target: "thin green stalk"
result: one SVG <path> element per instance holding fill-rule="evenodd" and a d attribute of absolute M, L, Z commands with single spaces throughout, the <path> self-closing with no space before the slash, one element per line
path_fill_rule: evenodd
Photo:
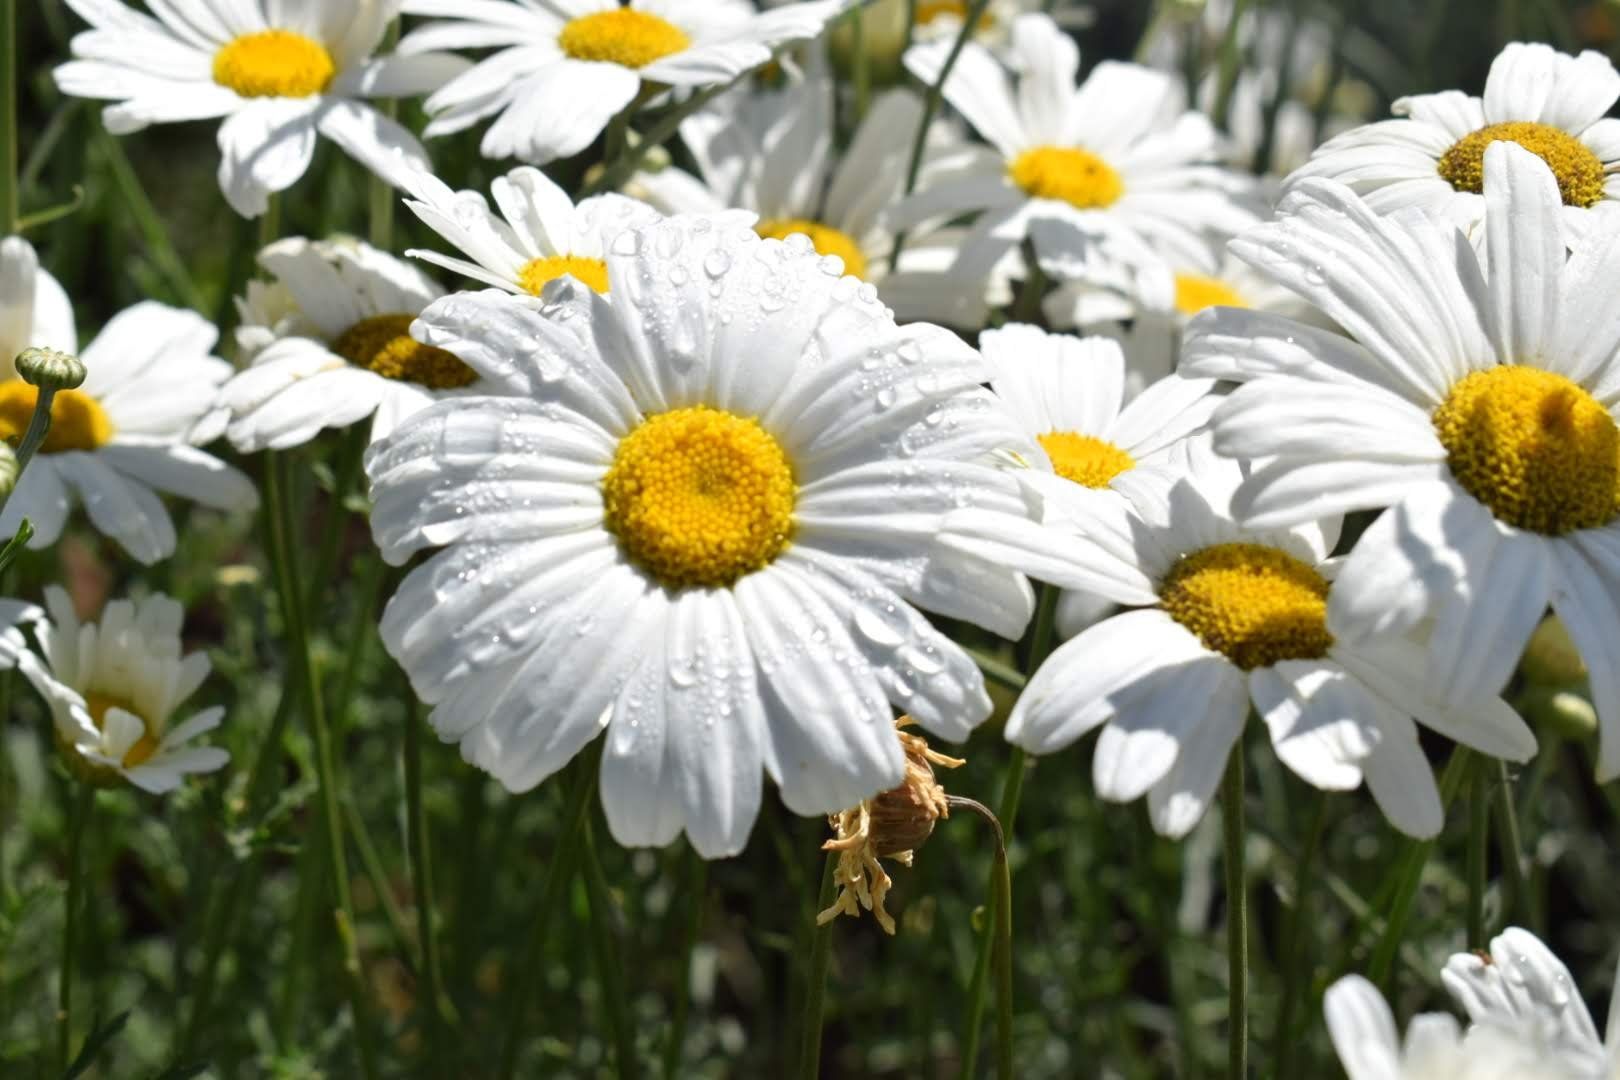
<path fill-rule="evenodd" d="M 0 237 L 15 232 L 21 216 L 20 206 L 18 155 L 18 104 L 16 0 L 0 0 Z"/>
<path fill-rule="evenodd" d="M 345 792 L 342 801 L 346 829 L 352 835 L 356 853 L 360 859 L 360 867 L 375 894 L 402 964 L 411 975 L 418 975 L 420 971 L 420 960 L 403 911 L 390 886 L 390 879 L 376 845 L 364 823 L 352 797 Z"/>
<path fill-rule="evenodd" d="M 116 188 L 121 195 L 153 261 L 169 283 L 177 299 L 184 305 L 194 310 L 204 312 L 209 310 L 208 301 L 193 279 L 170 239 L 171 229 L 162 219 L 146 194 L 135 171 L 117 138 L 98 128 L 95 142 L 107 164 Z"/>
<path fill-rule="evenodd" d="M 78 946 L 79 912 L 83 887 L 83 838 L 93 807 L 96 789 L 88 783 L 81 783 L 70 810 L 67 882 L 58 1002 L 57 1072 L 64 1075 L 72 1058 L 72 1037 L 73 989 Z"/>
<path fill-rule="evenodd" d="M 868 112 L 871 96 L 871 68 L 869 52 L 866 47 L 865 36 L 864 10 L 858 6 L 850 14 L 851 42 L 853 57 L 852 83 L 853 87 L 853 121 L 852 128 L 858 125 Z"/>
<path fill-rule="evenodd" d="M 943 101 L 943 88 L 973 32 L 989 5 L 989 0 L 973 0 L 938 76 L 925 95 L 923 112 L 914 135 L 901 199 L 914 193 L 926 153 L 928 137 Z M 906 232 L 896 234 L 890 256 L 889 269 L 891 273 L 897 270 L 907 237 Z"/>
<path fill-rule="evenodd" d="M 675 1080 L 679 1072 L 690 1008 L 691 988 L 691 962 L 696 943 L 701 932 L 706 903 L 707 862 L 688 844 L 685 856 L 687 867 L 685 891 L 688 897 L 687 918 L 681 947 L 671 1027 L 662 1060 L 662 1075 L 665 1080 Z"/>
<path fill-rule="evenodd" d="M 279 452 L 266 455 L 266 502 L 271 524 L 272 557 L 289 649 L 291 679 L 310 730 L 316 767 L 320 812 L 328 846 L 329 869 L 336 906 L 332 914 L 337 926 L 347 992 L 352 1012 L 362 1072 L 367 1077 L 377 1076 L 377 1060 L 361 965 L 353 935 L 355 923 L 340 801 L 328 727 L 306 621 L 303 586 L 298 565 L 300 544 L 295 534 L 295 518 L 286 489 L 286 460 Z"/>
<path fill-rule="evenodd" d="M 1220 47 L 1216 93 L 1211 117 L 1219 128 L 1226 130 L 1228 126 L 1231 98 L 1242 64 L 1240 28 L 1251 0 L 1234 0 L 1223 40 Z"/>
<path fill-rule="evenodd" d="M 818 1080 L 825 1006 L 825 993 L 831 950 L 831 937 L 836 919 L 813 926 L 812 944 L 805 984 L 801 1050 L 797 1074 L 798 1080 Z M 818 914 L 832 906 L 836 889 L 835 879 L 839 853 L 828 852 L 815 910 Z"/>
<path fill-rule="evenodd" d="M 497 1074 L 498 1080 L 510 1080 L 515 1074 L 519 1049 L 531 1032 L 527 1022 L 527 1005 L 544 963 L 550 923 L 572 879 L 586 821 L 588 807 L 596 787 L 602 740 L 598 739 L 575 763 L 573 780 L 560 823 L 561 828 L 531 924 L 529 935 L 506 1002 L 505 1032 Z"/>
<path fill-rule="evenodd" d="M 57 389 L 48 386 L 38 388 L 38 393 L 28 427 L 16 453 L 17 477 L 19 481 L 25 469 L 47 437 L 52 422 L 51 411 Z M 9 494 L 4 499 L 0 499 L 0 509 L 4 506 Z"/>
<path fill-rule="evenodd" d="M 406 688 L 408 698 L 405 721 L 404 761 L 407 831 L 411 874 L 417 914 L 417 929 L 423 1009 L 425 1013 L 429 1064 L 437 1071 L 448 1067 L 445 1052 L 447 1030 L 454 1022 L 454 1010 L 446 995 L 437 936 L 431 866 L 430 836 L 422 795 L 422 727 L 425 722 L 420 705 Z"/>
<path fill-rule="evenodd" d="M 1487 852 L 1489 840 L 1489 815 L 1490 809 L 1488 764 L 1483 756 L 1477 756 L 1474 766 L 1469 801 L 1469 831 L 1467 844 L 1465 868 L 1468 896 L 1466 923 L 1468 949 L 1483 949 L 1487 940 L 1484 909 L 1487 884 Z"/>
<path fill-rule="evenodd" d="M 595 830 L 588 816 L 584 824 L 583 844 L 584 875 L 588 905 L 588 928 L 609 1029 L 615 1046 L 616 1075 L 623 1080 L 632 1080 L 639 1075 L 639 1062 L 636 1051 L 634 1024 L 628 1012 L 615 920 L 615 905 L 607 886 L 594 837 Z"/>
<path fill-rule="evenodd" d="M 1291 1031 L 1300 994 L 1300 983 L 1307 965 L 1306 951 L 1301 948 L 1302 929 L 1305 924 L 1306 899 L 1313 880 L 1316 859 L 1326 822 L 1330 794 L 1324 790 L 1318 794 L 1302 850 L 1295 862 L 1293 902 L 1285 918 L 1280 959 L 1283 969 L 1283 986 L 1273 1038 L 1273 1058 L 1277 1063 L 1276 1076 L 1292 1076 L 1292 1061 L 1298 1042 Z"/>
<path fill-rule="evenodd" d="M 983 675 L 993 682 L 1020 693 L 1027 684 L 1028 677 L 1017 670 L 1014 666 L 971 646 L 963 646 L 963 650 L 973 659 Z"/>
<path fill-rule="evenodd" d="M 1026 240 L 1023 246 L 1024 263 L 1026 275 L 1010 315 L 1010 321 L 1031 324 L 1040 324 L 1043 319 L 1042 303 L 1047 282 L 1035 253 L 1032 241 Z"/>
<path fill-rule="evenodd" d="M 1227 917 L 1228 987 L 1228 1080 L 1243 1080 L 1248 1074 L 1248 912 L 1247 878 L 1245 863 L 1245 776 L 1242 738 L 1231 749 L 1221 789 Z"/>
<path fill-rule="evenodd" d="M 1525 925 L 1516 921 L 1529 894 L 1523 860 L 1523 843 L 1514 802 L 1513 787 L 1505 762 L 1498 760 L 1495 765 L 1494 806 L 1496 817 L 1496 828 L 1504 872 L 1504 895 L 1501 913 L 1504 925 Z M 1529 920 L 1532 930 L 1539 931 L 1533 918 Z"/>
<path fill-rule="evenodd" d="M 993 869 L 994 950 L 997 987 L 997 1026 L 996 1049 L 997 1075 L 1000 1080 L 1013 1080 L 1013 1035 L 1011 892 L 1010 875 L 1005 838 L 1000 820 L 986 806 L 973 799 L 957 796 L 947 796 L 950 806 L 970 811 L 985 820 L 991 827 L 995 847 Z M 964 1065 L 971 1068 L 972 1060 L 964 1058 Z"/>
<path fill-rule="evenodd" d="M 375 173 L 370 173 L 368 191 L 369 240 L 373 247 L 389 252 L 393 244 L 395 193 L 392 185 Z M 398 40 L 400 31 L 400 20 L 397 15 L 390 23 L 379 46 L 379 53 L 391 53 Z M 398 119 L 398 102 L 395 98 L 373 102 L 373 107 L 389 119 Z"/>

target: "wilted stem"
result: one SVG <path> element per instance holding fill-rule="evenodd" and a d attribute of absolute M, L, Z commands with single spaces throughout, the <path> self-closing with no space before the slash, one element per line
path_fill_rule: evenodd
<path fill-rule="evenodd" d="M 67 882 L 59 990 L 57 1056 L 57 1074 L 65 1075 L 71 1058 L 72 1044 L 72 1010 L 73 988 L 78 947 L 79 913 L 83 883 L 82 849 L 84 833 L 93 808 L 95 789 L 89 783 L 81 783 L 70 810 Z"/>
<path fill-rule="evenodd" d="M 997 1075 L 1000 1080 L 1013 1080 L 1012 1027 L 1012 950 L 1010 873 L 1005 840 L 1000 819 L 978 800 L 952 795 L 946 799 L 953 809 L 965 809 L 984 819 L 991 827 L 995 846 L 993 872 L 994 888 L 993 892 L 994 902 L 990 906 L 994 913 L 994 950 L 997 985 Z M 972 1064 L 965 1058 L 964 1065 Z"/>
<path fill-rule="evenodd" d="M 837 919 L 813 926 L 811 951 L 806 982 L 802 1044 L 797 1074 L 798 1080 L 817 1080 L 820 1073 L 820 1058 L 827 974 L 829 965 L 832 928 Z M 839 852 L 828 852 L 818 894 L 818 901 L 812 912 L 812 917 L 832 906 L 836 887 L 835 879 Z"/>
<path fill-rule="evenodd" d="M 1245 775 L 1242 738 L 1231 749 L 1221 793 L 1224 846 L 1224 861 L 1227 911 L 1229 1063 L 1227 1076 L 1232 1080 L 1243 1080 L 1247 1075 L 1248 1041 L 1247 990 L 1248 966 L 1248 902 L 1245 857 Z"/>

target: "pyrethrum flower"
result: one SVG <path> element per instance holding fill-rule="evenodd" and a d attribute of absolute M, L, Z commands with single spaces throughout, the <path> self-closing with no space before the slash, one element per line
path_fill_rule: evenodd
<path fill-rule="evenodd" d="M 65 591 L 53 586 L 45 591 L 48 615 L 36 608 L 0 612 L 11 625 L 0 648 L 0 660 L 12 660 L 50 705 L 57 743 L 74 772 L 89 782 L 106 785 L 124 781 L 154 794 L 176 789 L 187 774 L 217 771 L 230 760 L 224 749 L 187 745 L 222 722 L 223 707 L 206 708 L 178 724 L 172 724 L 177 710 L 196 691 L 210 671 L 209 659 L 201 652 L 181 655 L 183 610 L 178 602 L 161 594 L 109 603 L 98 622 L 80 622 Z M 27 648 L 17 626 L 30 626 L 38 642 L 39 655 Z"/>
<path fill-rule="evenodd" d="M 793 812 L 837 812 L 902 781 L 905 759 L 891 723 L 893 702 L 942 738 L 961 739 L 991 707 L 974 661 L 917 613 L 916 604 L 1016 637 L 1032 610 L 1029 584 L 978 553 L 941 544 L 953 515 L 976 507 L 1009 532 L 1028 525 L 1022 501 L 1004 473 L 982 462 L 1006 442 L 1008 427 L 979 385 L 987 376 L 977 354 L 937 326 L 897 327 L 870 287 L 840 274 L 801 236 L 782 242 L 703 218 L 675 217 L 620 235 L 607 256 L 612 301 L 567 278 L 549 287 L 545 311 L 497 294 L 449 296 L 422 313 L 417 332 L 483 373 L 493 395 L 439 403 L 417 414 L 368 452 L 375 540 L 392 564 L 427 546 L 446 548 L 408 576 L 382 618 L 382 638 L 427 703 L 439 734 L 513 791 L 535 786 L 606 730 L 600 790 L 611 831 L 623 844 L 667 844 L 684 829 L 699 852 L 714 858 L 743 848 L 769 772 Z"/>
<path fill-rule="evenodd" d="M 454 191 L 432 175 L 417 176 L 409 186 L 414 198 L 405 202 L 415 215 L 468 258 L 459 258 L 416 248 L 406 254 L 514 294 L 538 297 L 549 282 L 567 273 L 600 292 L 608 288 L 605 254 L 612 239 L 626 229 L 655 220 L 659 212 L 642 202 L 611 193 L 584 199 L 575 207 L 566 192 L 535 167 L 521 166 L 494 180 L 490 188 L 501 217 L 492 212 L 486 199 L 476 191 Z"/>
<path fill-rule="evenodd" d="M 455 132 L 499 113 L 482 139 L 482 153 L 491 158 L 515 157 L 538 165 L 575 154 L 592 144 L 612 119 L 650 87 L 697 88 L 726 83 L 767 62 L 775 45 L 817 36 L 844 0 L 815 0 L 758 14 L 746 0 L 636 0 L 622 8 L 617 0 L 494 0 L 474 6 L 461 0 L 405 0 L 405 12 L 443 19 L 415 28 L 400 44 L 402 54 L 445 48 L 494 47 L 498 50 L 428 98 L 429 136 Z"/>
<path fill-rule="evenodd" d="M 417 342 L 410 334 L 411 322 L 444 291 L 414 266 L 351 238 L 323 242 L 291 237 L 264 248 L 257 261 L 276 278 L 273 286 L 253 288 L 239 306 L 245 322 L 237 337 L 252 365 L 220 387 L 217 405 L 200 430 L 211 438 L 223 432 L 240 452 L 287 448 L 305 443 L 323 429 L 345 427 L 371 415 L 373 440 L 387 434 L 405 417 L 443 397 L 470 391 L 478 374 L 449 353 Z"/>
<path fill-rule="evenodd" d="M 1613 318 L 1612 285 L 1620 271 L 1620 222 L 1597 218 L 1567 266 L 1556 180 L 1539 157 L 1503 141 L 1485 153 L 1488 255 L 1484 266 L 1456 228 L 1420 210 L 1382 218 L 1341 184 L 1303 180 L 1283 203 L 1280 218 L 1234 243 L 1234 251 L 1318 305 L 1352 340 L 1261 313 L 1225 310 L 1196 322 L 1182 369 L 1209 377 L 1257 380 L 1239 388 L 1215 416 L 1216 448 L 1225 454 L 1273 459 L 1255 472 L 1233 507 L 1254 528 L 1273 528 L 1348 509 L 1392 507 L 1362 535 L 1338 579 L 1330 629 L 1341 639 L 1357 643 L 1428 626 L 1431 687 L 1450 699 L 1502 688 L 1550 603 L 1588 663 L 1592 696 L 1602 726 L 1599 779 L 1620 776 L 1620 536 L 1615 493 L 1620 471 L 1620 326 Z"/>
<path fill-rule="evenodd" d="M 1267 530 L 1238 528 L 1230 516 L 1230 500 L 1243 475 L 1238 463 L 1212 456 L 1204 439 L 1185 443 L 1187 474 L 1156 503 L 1139 497 L 1132 512 L 1093 491 L 1086 510 L 1060 478 L 1032 471 L 1024 481 L 1048 496 L 1047 525 L 1071 532 L 1040 559 L 1012 563 L 1057 584 L 1080 587 L 1135 608 L 1091 626 L 1056 650 L 1033 676 L 1007 721 L 1006 738 L 1034 753 L 1053 753 L 1101 725 L 1093 762 L 1094 783 L 1102 797 L 1126 802 L 1147 794 L 1153 825 L 1162 835 L 1182 836 L 1202 817 L 1252 709 L 1265 722 L 1279 758 L 1305 781 L 1327 791 L 1366 786 L 1392 824 L 1412 836 L 1432 836 L 1441 828 L 1443 809 L 1412 719 L 1489 754 L 1522 762 L 1535 751 L 1535 737 L 1500 698 L 1481 697 L 1452 709 L 1429 698 L 1422 649 L 1404 641 L 1349 645 L 1329 631 L 1329 612 L 1337 597 L 1328 556 L 1339 533 L 1338 519 Z"/>
<path fill-rule="evenodd" d="M 1544 44 L 1511 43 L 1493 60 L 1481 99 L 1456 90 L 1399 98 L 1392 107 L 1398 118 L 1351 129 L 1324 143 L 1290 179 L 1317 177 L 1342 181 L 1382 214 L 1410 206 L 1426 209 L 1474 233 L 1486 218 L 1484 150 L 1497 140 L 1515 143 L 1540 157 L 1556 175 L 1564 225 L 1571 239 L 1581 236 L 1591 210 L 1614 211 L 1620 199 L 1620 121 L 1605 116 L 1620 94 L 1620 74 L 1607 57 L 1590 49 L 1573 58 Z"/>

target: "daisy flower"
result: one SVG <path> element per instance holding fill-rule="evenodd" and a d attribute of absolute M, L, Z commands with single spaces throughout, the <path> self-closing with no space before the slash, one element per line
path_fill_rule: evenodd
<path fill-rule="evenodd" d="M 1339 578 L 1331 630 L 1353 643 L 1430 625 L 1430 684 L 1446 698 L 1503 688 L 1550 603 L 1588 664 L 1592 698 L 1602 726 L 1599 779 L 1620 776 L 1620 521 L 1616 516 L 1620 463 L 1620 330 L 1610 292 L 1620 268 L 1620 220 L 1594 226 L 1568 264 L 1559 223 L 1564 211 L 1554 175 L 1537 156 L 1505 141 L 1485 153 L 1487 228 L 1495 232 L 1483 265 L 1457 229 L 1427 212 L 1410 208 L 1385 219 L 1341 184 L 1312 179 L 1300 182 L 1284 201 L 1279 219 L 1234 242 L 1236 254 L 1295 288 L 1348 333 L 1349 339 L 1261 313 L 1224 309 L 1195 322 L 1182 368 L 1187 374 L 1254 381 L 1236 390 L 1214 417 L 1216 448 L 1235 456 L 1273 459 L 1257 470 L 1234 504 L 1240 517 L 1255 528 L 1279 527 L 1328 513 L 1392 507 L 1363 534 Z"/>
<path fill-rule="evenodd" d="M 1403 1042 L 1388 1004 L 1373 984 L 1357 974 L 1342 978 L 1329 987 L 1324 997 L 1324 1012 L 1332 1042 L 1349 1080 L 1599 1080 L 1596 1076 L 1585 1078 L 1557 1069 L 1535 1032 L 1522 1023 L 1504 1027 L 1477 1027 L 1464 1034 L 1454 1017 L 1444 1013 L 1424 1014 L 1412 1019 Z"/>
<path fill-rule="evenodd" d="M 1157 267 L 1161 251 L 1187 248 L 1214 235 L 1231 236 L 1257 219 L 1245 201 L 1253 182 L 1215 165 L 1217 134 L 1203 115 L 1186 111 L 1176 80 L 1136 64 L 1103 61 L 1076 87 L 1079 56 L 1073 41 L 1042 14 L 1016 19 L 1011 32 L 1019 74 L 1016 90 L 992 54 L 977 44 L 966 45 L 943 88 L 946 99 L 992 147 L 978 162 L 918 191 L 893 209 L 890 227 L 905 228 L 921 222 L 984 210 L 963 244 L 959 262 L 987 271 L 1029 238 L 1044 271 L 1061 280 L 1083 277 L 1103 266 Z M 943 42 L 913 47 L 906 55 L 907 69 L 926 85 L 937 81 L 951 46 Z"/>
<path fill-rule="evenodd" d="M 1033 676 L 1006 723 L 1006 738 L 1035 754 L 1060 750 L 1100 725 L 1093 763 L 1094 782 L 1101 797 L 1126 802 L 1147 794 L 1152 824 L 1163 836 L 1182 837 L 1202 818 L 1252 709 L 1265 723 L 1279 758 L 1304 781 L 1324 790 L 1352 790 L 1364 781 L 1391 824 L 1412 836 L 1435 836 L 1444 819 L 1438 793 L 1412 719 L 1488 754 L 1523 762 L 1534 752 L 1536 740 L 1518 716 L 1498 698 L 1479 698 L 1454 709 L 1429 698 L 1423 652 L 1405 640 L 1352 646 L 1328 630 L 1334 566 L 1327 559 L 1340 531 L 1337 519 L 1266 530 L 1240 528 L 1230 517 L 1231 496 L 1243 476 L 1239 463 L 1210 454 L 1206 439 L 1184 444 L 1186 476 L 1157 500 L 1139 498 L 1135 514 L 1121 511 L 1121 501 L 1093 498 L 1085 511 L 1059 478 L 1032 471 L 1025 481 L 1047 496 L 1046 524 L 1073 533 L 1051 544 L 1046 558 L 1014 561 L 1034 576 L 1093 591 L 1134 608 L 1084 630 L 1056 650 Z"/>
<path fill-rule="evenodd" d="M 1607 1022 L 1607 1039 L 1600 1037 L 1589 1010 L 1579 997 L 1569 970 L 1533 933 L 1512 926 L 1491 941 L 1489 954 L 1471 952 L 1452 955 L 1441 974 L 1445 986 L 1476 1026 L 1499 1029 L 1533 1025 L 1555 1059 L 1567 1070 L 1567 1075 L 1600 1079 L 1620 1076 L 1620 981 L 1616 985 Z"/>
<path fill-rule="evenodd" d="M 208 441 L 196 428 L 231 369 L 227 363 L 209 354 L 217 339 L 216 328 L 196 314 L 145 301 L 117 314 L 81 354 L 88 375 L 80 387 L 55 393 L 50 431 L 0 512 L 0 535 L 12 536 L 25 516 L 35 528 L 29 547 L 45 548 L 59 539 L 75 497 L 84 504 L 92 524 L 144 564 L 152 564 L 174 553 L 175 527 L 157 492 L 171 493 L 220 510 L 248 510 L 258 505 L 255 490 L 246 476 L 197 448 Z M 75 346 L 72 316 L 64 293 L 35 264 L 32 249 L 20 240 L 7 240 L 0 250 L 0 342 L 44 344 L 71 352 Z M 39 391 L 18 377 L 10 360 L 0 383 L 0 438 L 16 447 L 28 427 Z"/>
<path fill-rule="evenodd" d="M 467 258 L 449 256 L 416 248 L 405 253 L 515 295 L 538 297 L 547 283 L 567 273 L 601 293 L 608 288 L 605 255 L 609 243 L 620 231 L 658 219 L 658 212 L 645 204 L 614 193 L 585 198 L 576 207 L 565 192 L 538 169 L 523 165 L 494 180 L 490 188 L 501 217 L 492 212 L 484 196 L 472 190 L 456 192 L 428 173 L 415 178 L 409 187 L 415 198 L 405 201 L 414 214 Z"/>
<path fill-rule="evenodd" d="M 1416 206 L 1448 219 L 1473 235 L 1486 220 L 1484 155 L 1487 147 L 1499 141 L 1515 143 L 1541 158 L 1556 175 L 1564 227 L 1570 237 L 1580 237 L 1593 210 L 1612 211 L 1620 197 L 1620 147 L 1620 120 L 1605 117 L 1620 94 L 1620 74 L 1606 56 L 1588 49 L 1575 58 L 1538 43 L 1510 43 L 1492 62 L 1482 99 L 1456 90 L 1399 98 L 1392 108 L 1399 117 L 1352 129 L 1324 143 L 1290 181 L 1316 176 L 1345 183 L 1380 214 Z"/>
<path fill-rule="evenodd" d="M 238 335 L 252 365 L 231 377 L 220 390 L 215 408 L 200 430 L 211 438 L 223 432 L 241 453 L 290 448 L 308 441 L 324 428 L 342 428 L 371 415 L 373 440 L 390 432 L 403 418 L 441 398 L 471 391 L 478 374 L 449 353 L 417 342 L 410 334 L 413 319 L 444 292 L 416 267 L 352 238 L 327 241 L 287 238 L 264 248 L 257 261 L 274 276 L 276 288 L 253 290 L 241 305 L 245 325 Z"/>
<path fill-rule="evenodd" d="M 757 812 L 765 771 L 794 813 L 837 813 L 903 781 L 905 757 L 892 725 L 893 702 L 937 736 L 960 741 L 991 707 L 974 661 L 916 611 L 921 606 L 1016 637 L 1033 610 L 1030 585 L 969 545 L 941 543 L 953 515 L 975 509 L 1008 533 L 1029 527 L 1023 501 L 1006 473 L 982 462 L 1015 437 L 981 385 L 987 375 L 978 355 L 950 333 L 924 323 L 898 328 L 871 286 L 843 276 L 800 235 L 781 242 L 703 218 L 678 216 L 620 235 L 607 255 L 612 302 L 568 278 L 551 285 L 544 312 L 494 293 L 450 296 L 422 313 L 417 333 L 483 373 L 493 394 L 432 405 L 368 451 L 373 533 L 387 561 L 399 565 L 425 546 L 446 548 L 409 574 L 382 617 L 381 637 L 432 711 L 437 732 L 514 792 L 534 787 L 605 730 L 600 796 L 615 838 L 628 845 L 666 845 L 683 831 L 707 858 L 741 851 Z"/>
<path fill-rule="evenodd" d="M 462 130 L 490 116 L 498 116 L 482 138 L 482 152 L 489 158 L 515 157 L 538 165 L 576 154 L 596 140 L 611 119 L 629 107 L 651 87 L 694 89 L 726 83 L 769 61 L 776 45 L 817 36 L 845 0 L 816 0 L 757 14 L 745 0 L 636 0 L 622 8 L 617 0 L 405 0 L 405 12 L 442 18 L 414 29 L 400 44 L 402 54 L 416 54 L 431 50 L 494 47 L 496 51 L 428 98 L 429 137 Z"/>
<path fill-rule="evenodd" d="M 157 795 L 177 788 L 187 774 L 217 771 L 230 761 L 225 749 L 187 745 L 221 723 L 224 708 L 208 707 L 171 728 L 176 710 L 196 691 L 211 670 L 208 657 L 200 651 L 182 656 L 181 629 L 184 611 L 178 602 L 162 594 L 108 603 L 98 623 L 81 623 L 65 590 L 54 586 L 46 589 L 47 616 L 36 608 L 21 614 L 39 642 L 39 656 L 19 650 L 16 665 L 50 705 L 57 742 L 77 775 L 105 787 L 122 780 Z M 7 632 L 14 650 L 21 639 L 14 629 Z"/>
<path fill-rule="evenodd" d="M 72 39 L 73 60 L 55 69 L 56 85 L 68 96 L 117 101 L 102 112 L 107 130 L 128 135 L 155 123 L 221 118 L 219 184 L 232 209 L 249 218 L 265 213 L 269 194 L 289 188 L 308 170 L 318 134 L 331 140 L 368 169 L 397 186 L 406 168 L 427 168 L 427 159 L 415 136 L 362 100 L 374 97 L 394 98 L 432 92 L 467 67 L 458 57 L 429 52 L 381 57 L 374 55 L 402 0 L 151 0 L 147 16 L 116 0 L 68 0 L 69 6 L 94 28 Z"/>

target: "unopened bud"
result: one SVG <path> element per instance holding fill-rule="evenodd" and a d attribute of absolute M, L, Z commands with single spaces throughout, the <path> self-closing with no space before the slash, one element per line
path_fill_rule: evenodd
<path fill-rule="evenodd" d="M 1566 738 L 1580 740 L 1590 739 L 1598 730 L 1596 710 L 1589 700 L 1574 689 L 1535 685 L 1530 685 L 1518 700 L 1519 708 L 1535 728 L 1544 729 Z"/>
<path fill-rule="evenodd" d="M 86 369 L 83 363 L 77 356 L 49 348 L 35 347 L 24 350 L 16 359 L 15 366 L 23 381 L 42 389 L 61 390 L 78 388 L 85 381 Z"/>
<path fill-rule="evenodd" d="M 1548 615 L 1529 638 L 1521 663 L 1521 669 L 1526 679 L 1534 683 L 1553 686 L 1571 683 L 1586 677 L 1587 669 L 1564 624 L 1554 615 Z"/>

